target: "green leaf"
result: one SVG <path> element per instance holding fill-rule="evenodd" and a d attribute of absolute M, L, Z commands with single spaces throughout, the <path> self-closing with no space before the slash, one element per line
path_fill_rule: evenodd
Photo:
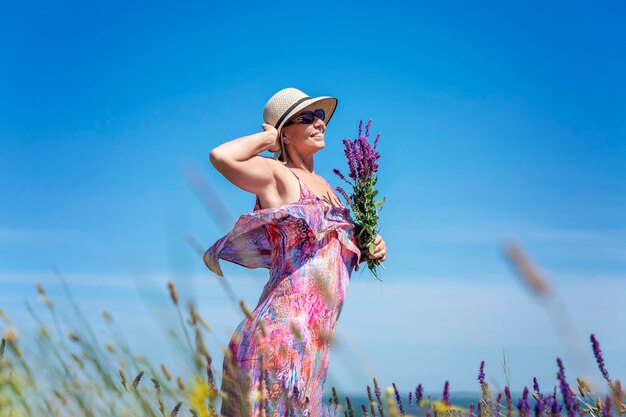
<path fill-rule="evenodd" d="M 379 200 L 376 203 L 375 201 L 375 206 L 381 206 L 385 201 L 386 197 L 383 197 L 383 198 Z"/>
<path fill-rule="evenodd" d="M 368 248 L 370 252 L 370 254 L 372 254 L 373 255 L 375 251 L 376 247 L 376 245 L 372 242 L 370 242 L 368 246 Z"/>

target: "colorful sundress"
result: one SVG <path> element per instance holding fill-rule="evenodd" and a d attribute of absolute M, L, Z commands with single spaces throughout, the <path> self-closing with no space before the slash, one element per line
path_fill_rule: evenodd
<path fill-rule="evenodd" d="M 204 261 L 208 268 L 219 276 L 223 276 L 219 263 L 219 258 L 250 268 L 269 268 L 269 277 L 256 308 L 237 327 L 228 346 L 223 367 L 222 391 L 228 396 L 222 403 L 221 414 L 228 417 L 241 416 L 323 416 L 322 396 L 328 368 L 331 341 L 342 307 L 352 271 L 358 270 L 361 254 L 356 242 L 354 224 L 346 207 L 336 207 L 316 196 L 292 170 L 300 185 L 299 201 L 276 208 L 261 209 L 258 197 L 253 211 L 240 216 L 231 231 L 211 246 L 204 254 Z"/>

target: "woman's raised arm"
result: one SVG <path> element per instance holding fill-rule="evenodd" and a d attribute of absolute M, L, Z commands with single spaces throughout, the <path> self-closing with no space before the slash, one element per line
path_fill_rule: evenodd
<path fill-rule="evenodd" d="M 260 194 L 268 187 L 275 187 L 276 181 L 275 175 L 277 162 L 271 158 L 263 157 L 257 154 L 267 150 L 274 152 L 281 148 L 277 131 L 273 126 L 263 123 L 264 131 L 234 139 L 216 147 L 210 153 L 209 159 L 213 166 L 226 178 L 235 185 L 242 189 L 255 194 Z"/>

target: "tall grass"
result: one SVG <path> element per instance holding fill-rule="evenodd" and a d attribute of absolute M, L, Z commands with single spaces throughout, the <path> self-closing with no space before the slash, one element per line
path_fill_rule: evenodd
<path fill-rule="evenodd" d="M 108 312 L 102 311 L 102 317 L 115 336 L 113 342 L 101 342 L 67 290 L 68 300 L 74 311 L 72 319 L 60 318 L 55 305 L 41 285 L 37 285 L 37 291 L 52 323 L 44 321 L 27 302 L 27 308 L 38 329 L 35 339 L 29 342 L 21 340 L 18 328 L 1 309 L 0 317 L 5 324 L 4 334 L 0 346 L 0 417 L 45 416 L 217 416 L 220 402 L 225 394 L 217 388 L 211 354 L 205 344 L 206 337 L 214 337 L 210 327 L 190 301 L 183 311 L 174 283 L 169 282 L 167 286 L 172 305 L 172 314 L 177 318 L 183 338 L 173 333 L 172 339 L 181 355 L 171 358 L 178 365 L 183 362 L 191 372 L 186 375 L 173 375 L 166 364 L 154 364 L 147 358 L 132 351 Z M 449 383 L 445 380 L 440 400 L 424 394 L 424 387 L 420 384 L 413 390 L 400 391 L 396 384 L 382 388 L 375 378 L 364 389 L 362 400 L 339 395 L 334 386 L 324 408 L 324 416 L 354 416 L 393 417 L 401 415 L 483 417 L 536 417 L 573 416 L 611 417 L 626 414 L 625 394 L 619 380 L 610 378 L 597 338 L 590 334 L 591 350 L 607 388 L 606 394 L 600 394 L 600 387 L 594 389 L 583 378 L 576 378 L 576 385 L 567 381 L 565 366 L 560 358 L 556 358 L 556 385 L 542 390 L 535 378 L 531 389 L 524 387 L 522 397 L 514 403 L 508 383 L 502 392 L 494 392 L 485 381 L 483 360 L 477 374 L 481 397 L 467 407 L 458 406 L 450 396 Z M 256 401 L 269 401 L 268 392 L 259 392 Z M 240 307 L 244 313 L 250 313 L 242 301 Z"/>

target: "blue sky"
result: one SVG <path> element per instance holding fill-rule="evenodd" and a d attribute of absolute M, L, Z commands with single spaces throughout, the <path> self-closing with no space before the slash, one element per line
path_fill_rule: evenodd
<path fill-rule="evenodd" d="M 206 248 L 227 231 L 205 209 L 187 180 L 188 172 L 199 172 L 226 206 L 231 221 L 254 206 L 254 196 L 231 185 L 208 163 L 208 152 L 220 143 L 261 130 L 263 105 L 278 89 L 296 87 L 311 95 L 334 95 L 340 103 L 326 134 L 327 147 L 316 156 L 316 171 L 335 185 L 342 185 L 330 170 L 345 167 L 340 139 L 356 136 L 359 119 L 373 118 L 372 132 L 381 132 L 379 194 L 387 199 L 381 215 L 381 233 L 389 248 L 382 287 L 357 271 L 338 328 L 341 343 L 333 352 L 330 381 L 356 392 L 375 374 L 381 381 L 409 388 L 420 382 L 436 392 L 448 378 L 452 390 L 477 390 L 475 376 L 481 359 L 502 386 L 498 352 L 509 352 L 512 388 L 518 392 L 536 376 L 554 385 L 555 357 L 567 355 L 546 311 L 510 272 L 502 255 L 502 243 L 514 238 L 551 279 L 573 319 L 589 359 L 588 334 L 595 332 L 605 349 L 607 364 L 616 376 L 626 376 L 626 338 L 615 330 L 626 326 L 626 308 L 618 295 L 626 292 L 626 51 L 625 6 L 617 2 L 426 3 L 270 3 L 104 4 L 32 2 L 6 7 L 0 18 L 0 34 L 5 40 L 0 59 L 0 308 L 28 324 L 23 299 L 36 300 L 34 282 L 43 282 L 52 296 L 62 294 L 50 263 L 66 273 L 76 294 L 95 320 L 100 307 L 129 318 L 122 324 L 141 341 L 156 335 L 146 332 L 150 316 L 169 312 L 164 284 L 169 278 L 178 283 L 183 297 L 194 297 L 224 341 L 242 317 L 235 312 L 184 237 L 189 232 Z M 254 306 L 268 272 L 224 265 L 224 272 L 241 297 Z M 368 365 L 356 372 L 355 356 Z M 572 372 L 583 373 L 585 367 L 572 365 Z"/>

